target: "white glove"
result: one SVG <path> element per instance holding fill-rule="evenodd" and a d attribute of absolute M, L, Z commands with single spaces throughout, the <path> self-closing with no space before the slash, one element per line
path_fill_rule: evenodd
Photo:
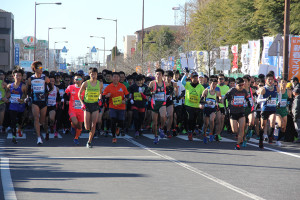
<path fill-rule="evenodd" d="M 134 104 L 134 100 L 132 98 L 130 101 L 131 104 Z"/>

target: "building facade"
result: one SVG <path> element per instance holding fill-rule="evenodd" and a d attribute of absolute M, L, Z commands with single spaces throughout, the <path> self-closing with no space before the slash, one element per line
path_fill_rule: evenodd
<path fill-rule="evenodd" d="M 5 11 L 0 9 L 0 69 L 5 71 L 12 70 L 14 67 L 14 17 L 12 13 Z"/>
<path fill-rule="evenodd" d="M 131 58 L 134 54 L 136 50 L 136 36 L 134 35 L 127 35 L 123 37 L 124 49 L 124 59 L 126 59 Z"/>

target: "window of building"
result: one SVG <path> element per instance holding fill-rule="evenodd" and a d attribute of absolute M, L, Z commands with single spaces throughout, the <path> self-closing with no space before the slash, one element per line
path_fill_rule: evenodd
<path fill-rule="evenodd" d="M 5 52 L 5 39 L 0 39 L 0 52 Z"/>

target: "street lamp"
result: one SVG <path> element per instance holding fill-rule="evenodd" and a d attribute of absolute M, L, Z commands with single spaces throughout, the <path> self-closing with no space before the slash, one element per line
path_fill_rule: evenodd
<path fill-rule="evenodd" d="M 62 4 L 61 2 L 53 3 L 39 3 L 35 2 L 35 14 L 34 29 L 34 60 L 35 62 L 36 54 L 36 7 L 37 5 L 50 4 L 60 5 Z"/>
<path fill-rule="evenodd" d="M 116 60 L 117 56 L 117 19 L 113 19 L 99 18 L 98 16 L 97 20 L 104 20 L 115 21 L 116 23 L 116 32 L 115 47 L 116 47 L 115 52 L 115 68 L 116 70 L 117 58 Z"/>
<path fill-rule="evenodd" d="M 49 27 L 48 28 L 48 57 L 47 64 L 48 70 L 50 65 L 49 64 L 50 52 L 49 54 L 50 50 L 50 40 L 49 37 L 50 39 L 50 34 L 49 34 L 51 29 L 66 29 L 66 27 L 51 27 L 53 28 Z"/>
<path fill-rule="evenodd" d="M 89 36 L 92 38 L 100 38 L 104 40 L 104 48 L 103 61 L 103 65 L 105 65 L 105 37 L 93 36 Z"/>
<path fill-rule="evenodd" d="M 56 43 L 68 43 L 68 41 L 57 41 L 55 42 L 54 43 L 54 52 L 55 50 L 54 57 L 54 66 L 56 72 L 57 70 L 57 68 L 55 62 L 56 48 L 55 49 Z"/>

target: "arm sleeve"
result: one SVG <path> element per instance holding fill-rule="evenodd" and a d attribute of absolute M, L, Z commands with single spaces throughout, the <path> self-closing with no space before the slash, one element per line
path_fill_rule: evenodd
<path fill-rule="evenodd" d="M 278 95 L 278 102 L 281 103 L 282 95 L 281 90 Z"/>
<path fill-rule="evenodd" d="M 187 78 L 185 74 L 182 78 L 182 80 L 181 80 L 184 87 L 186 84 L 186 78 Z"/>
<path fill-rule="evenodd" d="M 260 94 L 259 94 L 257 99 L 257 103 L 262 103 L 267 101 L 267 99 L 262 97 L 264 96 Z"/>

